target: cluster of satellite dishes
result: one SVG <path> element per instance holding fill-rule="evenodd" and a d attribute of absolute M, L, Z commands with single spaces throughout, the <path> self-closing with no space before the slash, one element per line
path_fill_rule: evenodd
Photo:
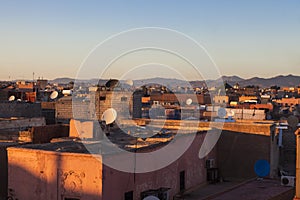
<path fill-rule="evenodd" d="M 16 100 L 16 97 L 13 95 L 11 95 L 8 99 L 9 102 L 12 102 Z M 21 99 L 17 99 L 18 103 L 19 102 L 23 101 Z"/>
<path fill-rule="evenodd" d="M 50 99 L 53 100 L 54 100 L 58 97 L 59 93 L 57 91 L 53 91 L 50 96 Z M 13 95 L 11 95 L 8 99 L 9 102 L 12 102 L 16 100 L 16 97 Z M 21 99 L 17 99 L 18 103 L 19 102 L 23 101 Z"/>

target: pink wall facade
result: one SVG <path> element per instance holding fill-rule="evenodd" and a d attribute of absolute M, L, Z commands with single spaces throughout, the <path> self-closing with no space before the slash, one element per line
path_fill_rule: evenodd
<path fill-rule="evenodd" d="M 208 156 L 202 159 L 198 158 L 199 150 L 207 133 L 205 132 L 199 132 L 195 137 L 192 143 L 179 159 L 165 167 L 158 170 L 146 173 L 132 173 L 122 172 L 102 164 L 101 159 L 105 159 L 98 155 L 94 155 L 78 153 L 63 153 L 51 151 L 38 150 L 23 148 L 8 148 L 8 180 L 9 196 L 14 199 L 25 200 L 29 199 L 58 200 L 63 200 L 66 198 L 73 198 L 83 200 L 91 200 L 95 199 L 100 200 L 123 200 L 126 192 L 133 191 L 133 199 L 138 200 L 141 198 L 141 193 L 150 190 L 155 190 L 161 188 L 170 188 L 169 193 L 170 199 L 180 192 L 180 172 L 185 171 L 185 189 L 187 190 L 200 185 L 206 184 L 206 170 L 205 165 L 206 159 L 216 159 L 216 147 L 208 155 Z M 188 136 L 183 136 L 178 138 L 176 142 L 183 144 L 183 138 Z M 158 150 L 152 148 L 151 150 Z"/>
<path fill-rule="evenodd" d="M 178 160 L 163 168 L 159 170 L 151 172 L 145 173 L 137 173 L 137 174 L 121 172 L 110 167 L 106 166 L 103 167 L 103 199 L 107 200 L 116 199 L 124 199 L 125 192 L 133 191 L 134 199 L 137 200 L 141 199 L 141 193 L 150 190 L 155 190 L 161 188 L 170 188 L 169 193 L 170 199 L 174 199 L 172 197 L 180 192 L 180 172 L 185 170 L 185 186 L 186 190 L 191 189 L 197 186 L 207 184 L 206 170 L 205 165 L 206 159 L 216 159 L 216 147 L 211 151 L 206 158 L 201 159 L 200 160 L 198 156 L 200 147 L 203 142 L 206 132 L 202 132 L 197 134 L 192 144 L 187 150 Z M 179 140 L 180 143 L 180 137 Z"/>
<path fill-rule="evenodd" d="M 25 200 L 32 199 L 55 200 L 63 200 L 66 198 L 77 198 L 81 200 L 102 200 L 102 165 L 99 160 L 88 154 L 62 153 L 47 151 L 35 150 L 19 148 L 8 148 L 8 194 L 12 199 Z"/>

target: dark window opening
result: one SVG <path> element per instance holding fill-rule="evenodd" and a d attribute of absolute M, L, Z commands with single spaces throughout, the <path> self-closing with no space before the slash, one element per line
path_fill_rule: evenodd
<path fill-rule="evenodd" d="M 127 101 L 127 97 L 121 97 L 121 100 L 122 102 Z"/>
<path fill-rule="evenodd" d="M 130 192 L 126 192 L 124 195 L 124 199 L 127 200 L 133 200 L 133 191 L 128 191 Z"/>
<path fill-rule="evenodd" d="M 81 200 L 79 198 L 75 198 L 65 197 L 64 200 Z"/>
<path fill-rule="evenodd" d="M 185 189 L 185 171 L 181 171 L 180 174 L 180 191 L 186 190 Z"/>
<path fill-rule="evenodd" d="M 106 96 L 100 96 L 100 100 L 106 100 Z"/>

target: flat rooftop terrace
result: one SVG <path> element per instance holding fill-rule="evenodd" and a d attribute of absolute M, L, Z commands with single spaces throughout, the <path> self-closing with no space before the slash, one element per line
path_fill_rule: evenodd
<path fill-rule="evenodd" d="M 184 200 L 241 200 L 239 199 L 248 200 L 292 200 L 294 195 L 294 188 L 290 187 L 282 186 L 279 180 L 265 179 L 253 179 L 247 181 L 241 182 L 235 181 L 237 182 L 226 182 L 214 184 L 206 185 L 184 195 Z"/>
<path fill-rule="evenodd" d="M 134 137 L 125 133 L 120 129 L 114 129 L 108 136 L 103 139 L 95 140 L 97 139 L 84 139 L 82 140 L 78 138 L 58 138 L 52 139 L 51 143 L 39 144 L 29 144 L 20 146 L 19 148 L 28 149 L 49 151 L 62 152 L 82 153 L 87 154 L 99 154 L 100 151 L 103 155 L 103 148 L 106 152 L 114 146 L 127 151 L 139 151 L 148 150 L 152 148 L 156 148 L 165 145 L 171 141 L 176 133 L 175 131 L 171 132 L 169 130 L 167 134 L 157 134 L 151 137 L 145 139 L 138 137 Z"/>

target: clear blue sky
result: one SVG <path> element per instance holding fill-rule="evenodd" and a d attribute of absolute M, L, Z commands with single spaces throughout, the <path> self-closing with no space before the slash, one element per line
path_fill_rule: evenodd
<path fill-rule="evenodd" d="M 162 27 L 174 29 L 189 35 L 205 46 L 207 50 L 215 61 L 223 75 L 238 75 L 245 78 L 256 76 L 269 77 L 281 74 L 293 74 L 300 75 L 300 0 L 275 1 L 263 0 L 236 1 L 228 0 L 208 0 L 204 1 L 198 0 L 191 1 L 159 0 L 96 1 L 85 0 L 45 1 L 20 1 L 0 1 L 0 64 L 1 70 L 0 79 L 16 78 L 31 78 L 33 71 L 38 76 L 51 79 L 57 77 L 74 77 L 82 61 L 96 45 L 111 35 L 132 28 L 149 26 Z"/>

